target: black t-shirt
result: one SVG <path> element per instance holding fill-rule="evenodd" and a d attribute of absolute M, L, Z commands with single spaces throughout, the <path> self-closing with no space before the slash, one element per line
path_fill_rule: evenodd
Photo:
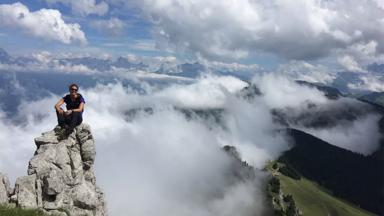
<path fill-rule="evenodd" d="M 68 110 L 75 109 L 79 108 L 81 102 L 85 103 L 85 101 L 81 94 L 78 94 L 78 96 L 74 101 L 71 99 L 70 94 L 68 94 L 63 97 L 64 101 L 66 104 L 67 111 Z"/>

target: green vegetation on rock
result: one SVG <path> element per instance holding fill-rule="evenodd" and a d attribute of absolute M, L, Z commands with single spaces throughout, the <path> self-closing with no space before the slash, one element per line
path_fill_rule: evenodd
<path fill-rule="evenodd" d="M 284 191 L 282 191 L 282 184 L 281 184 L 278 172 L 282 166 L 282 165 L 276 162 L 267 166 L 267 170 L 271 172 L 272 176 L 269 180 L 267 186 L 267 191 L 269 198 L 270 198 L 272 207 L 274 211 L 274 215 L 277 216 L 298 216 L 302 215 L 300 210 L 297 206 L 291 194 L 284 193 Z"/>
<path fill-rule="evenodd" d="M 6 206 L 0 206 L 0 215 L 3 216 L 45 216 L 45 215 L 41 210 L 33 209 L 25 209 L 17 208 Z"/>

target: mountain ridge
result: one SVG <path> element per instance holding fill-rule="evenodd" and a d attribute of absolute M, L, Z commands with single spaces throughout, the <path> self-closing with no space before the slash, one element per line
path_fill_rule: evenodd
<path fill-rule="evenodd" d="M 365 209 L 380 215 L 384 214 L 383 202 L 384 198 L 384 194 L 382 190 L 384 187 L 384 178 L 383 171 L 384 169 L 382 161 L 370 156 L 364 156 L 338 147 L 330 144 L 316 137 L 299 130 L 291 128 L 288 133 L 295 143 L 294 147 L 284 153 L 279 157 L 278 161 L 291 166 L 304 176 L 317 182 L 322 186 L 332 191 L 335 196 L 343 198 L 356 204 Z"/>

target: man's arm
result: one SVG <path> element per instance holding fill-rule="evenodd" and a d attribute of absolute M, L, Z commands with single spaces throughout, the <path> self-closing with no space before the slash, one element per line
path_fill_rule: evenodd
<path fill-rule="evenodd" d="M 73 112 L 83 112 L 84 108 L 84 102 L 81 102 L 79 106 L 80 107 L 76 109 L 72 109 Z"/>
<path fill-rule="evenodd" d="M 55 107 L 56 111 L 60 113 L 60 114 L 64 113 L 63 108 L 62 110 L 61 106 L 64 102 L 64 100 L 62 97 L 55 105 Z"/>

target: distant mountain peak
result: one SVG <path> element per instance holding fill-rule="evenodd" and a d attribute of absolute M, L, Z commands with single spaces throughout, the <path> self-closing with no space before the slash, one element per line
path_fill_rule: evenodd
<path fill-rule="evenodd" d="M 372 63 L 374 64 L 368 65 L 367 69 L 370 71 L 378 73 L 383 73 L 384 71 L 384 64 Z"/>
<path fill-rule="evenodd" d="M 2 48 L 0 48 L 0 63 L 8 63 L 11 59 L 12 57 L 7 53 L 9 52 L 7 52 Z"/>
<path fill-rule="evenodd" d="M 296 83 L 306 86 L 315 88 L 320 91 L 323 92 L 325 96 L 329 99 L 338 99 L 338 98 L 343 96 L 343 95 L 338 89 L 333 87 L 327 86 L 321 83 L 314 83 L 306 81 L 301 80 L 297 80 Z"/>

